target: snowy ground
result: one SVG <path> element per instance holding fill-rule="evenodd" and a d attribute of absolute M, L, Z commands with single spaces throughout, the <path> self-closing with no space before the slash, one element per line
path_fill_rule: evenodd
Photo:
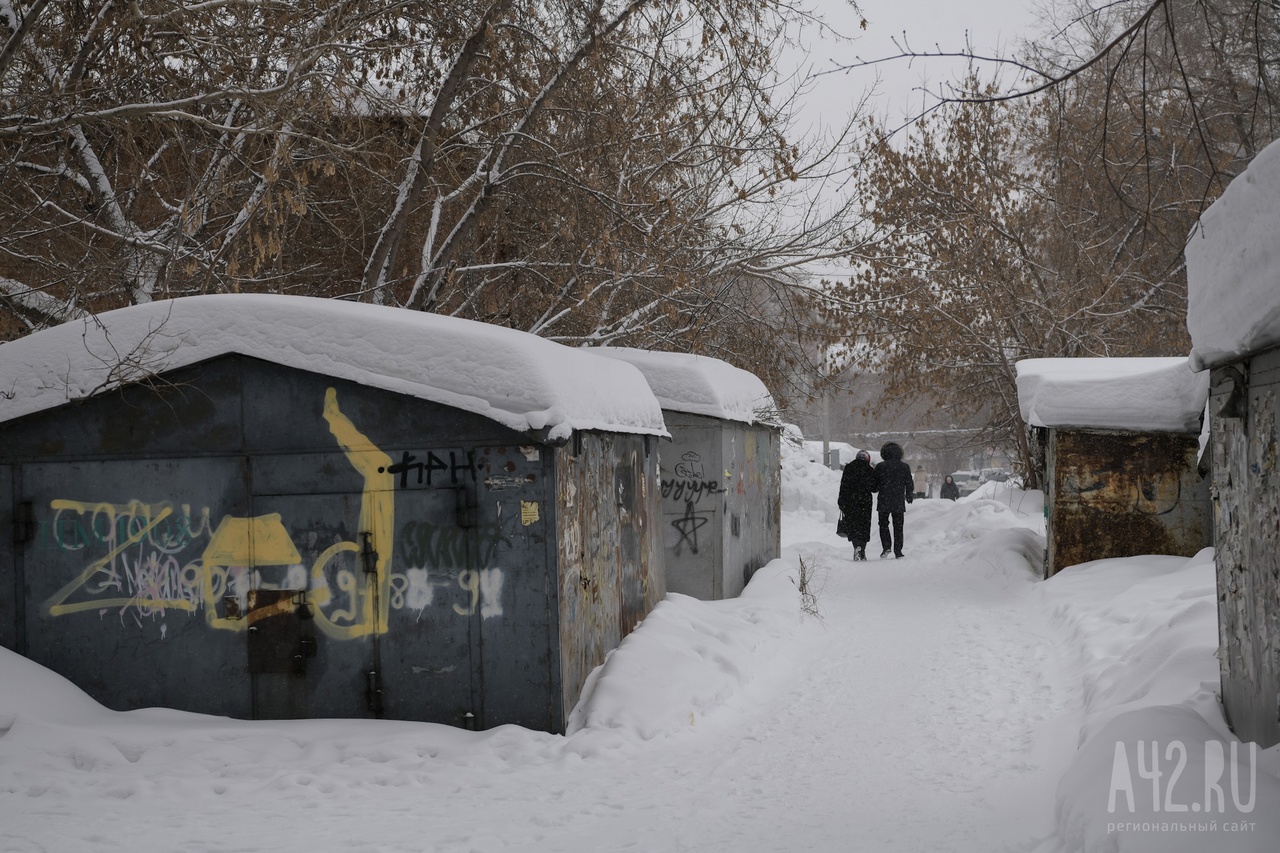
<path fill-rule="evenodd" d="M 784 470 L 784 557 L 760 571 L 739 600 L 711 603 L 670 595 L 593 676 L 566 738 L 509 727 L 476 734 L 435 725 L 360 721 L 244 722 L 165 711 L 109 712 L 46 670 L 0 649 L 0 851 L 332 851 L 734 851 L 1150 851 L 1280 849 L 1280 747 L 1231 763 L 1230 740 L 1216 702 L 1216 622 L 1211 554 L 1104 561 L 1070 569 L 1043 583 L 1034 570 L 1043 548 L 1041 499 L 994 482 L 962 502 L 918 501 L 908 509 L 906 559 L 852 563 L 849 546 L 834 536 L 836 474 L 789 453 Z M 811 576 L 820 618 L 803 613 L 797 585 L 801 560 Z M 1151 773 L 1152 745 L 1162 776 Z"/>

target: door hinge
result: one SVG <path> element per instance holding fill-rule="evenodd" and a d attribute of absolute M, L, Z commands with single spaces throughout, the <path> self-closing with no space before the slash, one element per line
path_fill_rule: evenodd
<path fill-rule="evenodd" d="M 374 549 L 372 543 L 372 533 L 367 531 L 360 531 L 361 543 L 361 549 L 360 554 L 363 571 L 367 574 L 377 574 L 378 553 Z"/>
<path fill-rule="evenodd" d="M 383 712 L 382 691 L 380 680 L 380 674 L 375 670 L 370 670 L 367 674 L 368 685 L 367 689 L 368 707 L 370 712 L 377 716 L 381 716 Z"/>

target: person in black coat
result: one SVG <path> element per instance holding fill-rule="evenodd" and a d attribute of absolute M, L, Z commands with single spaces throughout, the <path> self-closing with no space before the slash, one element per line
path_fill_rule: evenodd
<path fill-rule="evenodd" d="M 891 551 L 897 559 L 903 557 L 903 534 L 905 507 L 914 499 L 913 479 L 910 467 L 902 461 L 903 449 L 895 442 L 887 442 L 881 449 L 883 461 L 876 466 L 875 470 L 879 478 L 879 492 L 878 507 L 880 536 L 882 547 L 881 559 L 887 557 Z M 889 531 L 891 521 L 893 529 L 892 538 Z"/>
<path fill-rule="evenodd" d="M 958 486 L 954 481 L 951 475 L 947 475 L 942 486 L 940 495 L 942 499 L 949 499 L 954 501 L 958 499 L 960 495 Z"/>
<path fill-rule="evenodd" d="M 855 548 L 855 560 L 866 560 L 865 547 L 870 538 L 873 495 L 878 489 L 878 477 L 870 462 L 870 453 L 860 449 L 855 459 L 846 465 L 842 475 L 838 498 L 838 506 L 845 519 L 848 537 Z"/>

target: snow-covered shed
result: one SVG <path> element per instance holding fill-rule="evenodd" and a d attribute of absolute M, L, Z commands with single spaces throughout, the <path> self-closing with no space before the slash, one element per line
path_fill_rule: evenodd
<path fill-rule="evenodd" d="M 1192 340 L 1191 365 L 1210 378 L 1209 447 L 1213 477 L 1215 537 L 1223 704 L 1228 718 L 1239 738 L 1269 746 L 1280 742 L 1280 449 L 1277 444 L 1277 398 L 1280 394 L 1280 145 L 1272 144 L 1262 151 L 1201 218 L 1187 244 L 1188 294 L 1187 326 Z"/>
<path fill-rule="evenodd" d="M 707 600 L 737 597 L 755 570 L 780 555 L 781 486 L 781 428 L 767 419 L 774 406 L 765 384 L 752 373 L 715 358 L 681 353 L 619 348 L 598 348 L 597 353 L 635 365 L 644 375 L 661 406 L 671 440 L 660 443 L 661 493 L 668 590 Z"/>
<path fill-rule="evenodd" d="M 1192 555 L 1210 543 L 1212 528 L 1207 480 L 1197 470 L 1199 438 L 1208 382 L 1193 374 L 1186 358 L 1093 358 L 1029 359 L 1016 363 L 1020 412 L 1030 429 L 1044 465 L 1046 528 L 1045 578 L 1065 567 L 1097 559 L 1147 554 Z"/>
<path fill-rule="evenodd" d="M 658 402 L 636 368 L 513 330 L 454 318 L 351 302 L 267 295 L 210 295 L 140 305 L 61 325 L 0 346 L 0 516 L 13 533 L 0 536 L 0 643 L 62 674 L 114 710 L 158 706 L 245 718 L 380 716 L 487 728 L 506 723 L 559 732 L 588 675 L 665 594 L 662 541 L 658 529 L 658 440 L 667 436 Z"/>

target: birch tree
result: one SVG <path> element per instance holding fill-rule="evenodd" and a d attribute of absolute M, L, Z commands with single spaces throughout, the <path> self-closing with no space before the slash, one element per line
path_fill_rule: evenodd
<path fill-rule="evenodd" d="M 779 81 L 772 71 L 778 52 L 803 15 L 781 0 L 747 4 L 729 0 L 479 0 L 421 3 L 243 0 L 25 3 L 0 0 L 0 305 L 0 337 L 11 337 L 79 314 L 154 299 L 204 292 L 271 291 L 357 299 L 502 323 L 570 343 L 623 343 L 736 353 L 777 318 L 808 316 L 809 291 L 796 286 L 806 263 L 841 252 L 849 211 L 818 208 L 809 189 L 847 173 L 841 132 L 810 144 L 788 136 L 788 124 L 804 81 Z"/>

